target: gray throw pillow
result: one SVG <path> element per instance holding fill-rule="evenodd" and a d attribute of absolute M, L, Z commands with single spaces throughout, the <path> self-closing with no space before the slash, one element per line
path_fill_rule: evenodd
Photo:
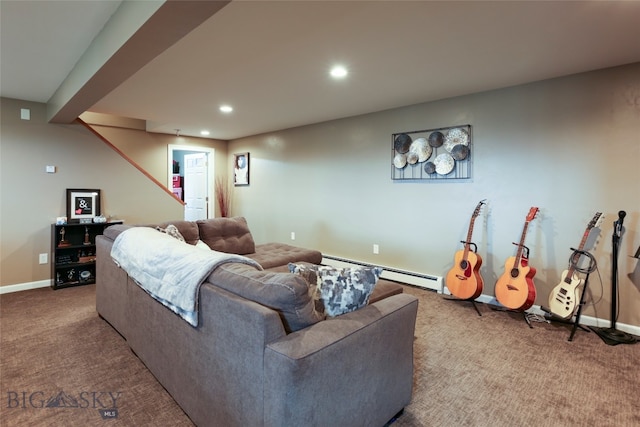
<path fill-rule="evenodd" d="M 195 221 L 175 220 L 170 221 L 166 221 L 161 223 L 153 224 L 153 228 L 159 227 L 166 230 L 170 225 L 175 227 L 183 237 L 186 243 L 193 245 L 199 240 L 199 232 L 198 227 Z"/>
<path fill-rule="evenodd" d="M 172 224 L 168 224 L 165 228 L 159 227 L 159 226 L 155 229 L 161 232 L 165 233 L 175 238 L 180 241 L 185 242 L 185 239 L 176 226 Z"/>
<path fill-rule="evenodd" d="M 289 263 L 290 272 L 298 274 L 304 277 L 310 285 L 310 293 L 314 299 L 318 298 L 322 303 L 326 315 L 333 317 L 356 310 L 367 305 L 373 291 L 383 270 L 379 267 L 367 267 L 339 268 L 328 266 L 320 266 L 308 264 L 297 264 Z M 315 273 L 315 284 L 313 277 Z"/>

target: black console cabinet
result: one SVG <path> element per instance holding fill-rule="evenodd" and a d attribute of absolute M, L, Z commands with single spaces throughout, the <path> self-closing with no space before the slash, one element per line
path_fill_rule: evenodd
<path fill-rule="evenodd" d="M 101 235 L 106 227 L 116 224 L 122 223 L 122 221 L 98 223 L 52 225 L 51 274 L 51 286 L 54 290 L 67 287 L 91 284 L 95 283 L 96 273 L 96 236 Z"/>

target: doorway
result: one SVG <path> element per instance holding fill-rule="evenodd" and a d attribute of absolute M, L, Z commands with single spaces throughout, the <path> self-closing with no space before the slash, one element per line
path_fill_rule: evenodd
<path fill-rule="evenodd" d="M 215 189 L 212 184 L 215 174 L 214 161 L 215 149 L 207 147 L 168 144 L 167 166 L 168 174 L 167 186 L 178 197 L 185 202 L 184 220 L 206 219 L 215 217 L 214 193 Z M 174 160 L 178 166 L 174 170 Z M 187 165 L 189 170 L 187 177 Z"/>

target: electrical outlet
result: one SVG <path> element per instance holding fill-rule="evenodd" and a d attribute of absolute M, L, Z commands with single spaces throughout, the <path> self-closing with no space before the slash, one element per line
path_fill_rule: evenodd
<path fill-rule="evenodd" d="M 295 232 L 291 232 L 291 240 L 295 240 L 296 236 L 295 237 Z"/>
<path fill-rule="evenodd" d="M 39 255 L 39 264 L 47 264 L 48 262 L 48 254 L 46 253 L 42 253 L 40 254 Z"/>
<path fill-rule="evenodd" d="M 373 254 L 379 254 L 379 245 L 377 244 L 373 244 Z"/>

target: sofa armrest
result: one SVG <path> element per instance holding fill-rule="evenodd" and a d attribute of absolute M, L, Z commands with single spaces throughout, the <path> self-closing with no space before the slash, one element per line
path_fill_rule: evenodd
<path fill-rule="evenodd" d="M 127 282 L 129 279 L 126 272 L 118 267 L 112 259 L 110 254 L 113 243 L 113 239 L 99 234 L 96 238 L 96 310 L 100 316 L 113 326 L 123 337 L 127 337 L 129 325 L 126 318 L 126 309 L 128 298 L 128 289 Z M 115 225 L 106 229 L 107 230 L 113 227 L 121 227 Z"/>
<path fill-rule="evenodd" d="M 334 425 L 383 425 L 410 402 L 413 383 L 413 344 L 418 302 L 416 297 L 406 294 L 397 294 L 389 297 L 356 311 L 320 322 L 268 344 L 265 354 L 265 425 L 302 425 L 311 426 Z"/>

